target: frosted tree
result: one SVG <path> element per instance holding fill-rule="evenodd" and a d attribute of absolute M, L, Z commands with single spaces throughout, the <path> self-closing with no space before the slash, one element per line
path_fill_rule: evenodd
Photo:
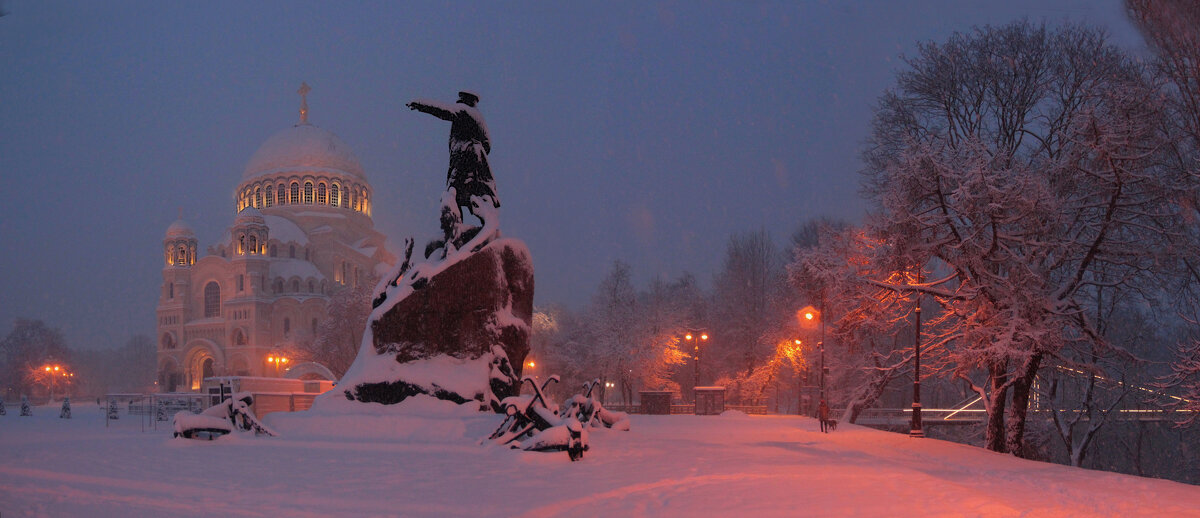
<path fill-rule="evenodd" d="M 1047 360 L 1056 360 L 1066 344 L 1085 340 L 1109 351 L 1115 347 L 1096 328 L 1087 306 L 1089 290 L 1098 285 L 1135 292 L 1157 283 L 1153 268 L 1164 260 L 1154 252 L 1169 250 L 1177 225 L 1170 199 L 1169 178 L 1157 164 L 1164 144 L 1160 130 L 1162 99 L 1137 65 L 1106 42 L 1100 31 L 1074 26 L 1053 30 L 1023 22 L 954 35 L 944 44 L 924 43 L 898 76 L 896 86 L 881 99 L 870 144 L 866 153 L 865 188 L 877 207 L 864 233 L 880 243 L 871 283 L 878 288 L 928 297 L 942 308 L 921 339 L 931 350 L 944 351 L 940 364 L 982 397 L 987 411 L 986 448 L 1018 453 L 1022 446 L 1026 413 L 1034 378 Z M 901 271 L 918 272 L 921 283 L 896 276 Z"/>
<path fill-rule="evenodd" d="M 767 378 L 757 371 L 767 363 L 774 353 L 776 344 L 788 334 L 784 329 L 793 318 L 795 309 L 789 302 L 782 254 L 766 232 L 761 230 L 732 236 L 727 244 L 721 268 L 715 277 L 711 317 L 711 353 L 701 356 L 718 369 L 718 373 L 734 384 L 744 383 L 756 387 L 748 393 L 762 393 L 762 384 Z"/>
<path fill-rule="evenodd" d="M 301 360 L 319 363 L 330 369 L 337 378 L 341 377 L 353 362 L 358 353 L 363 334 L 372 308 L 371 304 L 375 286 L 379 279 L 374 275 L 352 287 L 348 286 L 337 291 L 331 296 L 328 306 L 328 316 L 318 323 L 316 335 L 307 340 L 297 341 L 296 352 Z"/>
<path fill-rule="evenodd" d="M 3 360 L 4 369 L 0 374 L 0 386 L 9 386 L 16 392 L 30 392 L 37 378 L 39 367 L 50 359 L 65 362 L 71 360 L 71 352 L 62 334 L 58 329 L 47 326 L 43 321 L 17 318 L 11 331 L 0 343 L 0 356 Z"/>
<path fill-rule="evenodd" d="M 635 378 L 632 351 L 638 336 L 636 330 L 638 312 L 636 292 L 631 280 L 631 270 L 628 264 L 616 261 L 600 283 L 589 307 L 589 317 L 586 321 L 585 343 L 589 345 L 586 356 L 579 358 L 594 365 L 597 371 L 603 373 L 604 378 L 614 380 L 620 393 L 621 400 L 627 404 L 632 404 Z"/>
<path fill-rule="evenodd" d="M 1128 15 L 1141 31 L 1157 58 L 1154 63 L 1156 75 L 1168 85 L 1167 100 L 1170 115 L 1165 120 L 1165 131 L 1171 135 L 1169 166 L 1181 177 L 1177 197 L 1183 209 L 1189 216 L 1184 237 L 1178 244 L 1184 251 L 1179 260 L 1183 274 L 1182 288 L 1178 292 L 1180 310 L 1200 330 L 1200 265 L 1195 258 L 1200 254 L 1200 172 L 1200 4 L 1189 0 L 1126 0 Z M 1186 397 L 1176 401 L 1175 407 L 1191 411 L 1185 414 L 1184 424 L 1194 424 L 1200 422 L 1197 416 L 1200 411 L 1200 339 L 1190 339 L 1179 343 L 1171 373 L 1161 383 L 1162 388 L 1181 392 Z"/>
<path fill-rule="evenodd" d="M 868 236 L 863 229 L 823 226 L 810 243 L 797 242 L 794 260 L 788 265 L 789 279 L 794 289 L 809 296 L 823 292 L 836 294 L 828 299 L 828 333 L 837 343 L 846 345 L 827 355 L 833 388 L 840 391 L 845 410 L 839 420 L 854 423 L 861 411 L 872 406 L 883 393 L 891 381 L 910 372 L 913 348 L 912 319 L 917 297 L 913 291 L 900 288 L 914 279 L 906 265 L 913 264 L 909 258 L 891 255 L 903 249 L 887 246 L 885 241 Z M 926 349 L 927 362 L 937 356 L 938 351 Z"/>

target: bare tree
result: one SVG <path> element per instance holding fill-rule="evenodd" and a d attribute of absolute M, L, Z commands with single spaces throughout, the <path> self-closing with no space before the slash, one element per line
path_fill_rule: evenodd
<path fill-rule="evenodd" d="M 1179 176 L 1177 198 L 1183 211 L 1190 216 L 1182 238 L 1176 243 L 1183 251 L 1179 258 L 1182 282 L 1177 294 L 1179 309 L 1196 328 L 1200 328 L 1200 268 L 1195 259 L 1200 252 L 1200 227 L 1196 223 L 1200 217 L 1200 4 L 1189 0 L 1125 0 L 1128 13 L 1156 54 L 1155 74 L 1170 87 L 1167 93 L 1169 116 L 1164 119 L 1165 130 L 1170 136 L 1170 158 L 1164 162 Z M 1185 397 L 1175 400 L 1175 407 L 1186 411 L 1182 424 L 1200 424 L 1200 344 L 1200 340 L 1190 339 L 1180 343 L 1176 351 L 1171 373 L 1161 380 L 1160 386 L 1165 389 L 1180 391 Z"/>
<path fill-rule="evenodd" d="M 883 244 L 873 284 L 883 289 L 924 294 L 943 307 L 921 342 L 947 353 L 941 366 L 981 395 L 987 409 L 986 448 L 1019 453 L 1033 380 L 1045 360 L 1056 356 L 1066 343 L 1085 339 L 1104 349 L 1113 347 L 1096 328 L 1088 311 L 1087 291 L 1097 285 L 1136 292 L 1158 281 L 1152 270 L 1163 261 L 1154 252 L 1168 250 L 1176 228 L 1167 175 L 1157 166 L 1162 146 L 1160 98 L 1139 67 L 1093 30 L 1075 26 L 1053 30 L 1023 22 L 953 35 L 945 44 L 923 43 L 898 76 L 897 87 L 881 99 L 866 160 L 865 187 L 877 207 L 865 233 Z M 888 265 L 934 274 L 924 282 L 896 282 Z"/>
<path fill-rule="evenodd" d="M 314 362 L 324 365 L 339 379 L 354 361 L 359 351 L 362 339 L 372 307 L 373 290 L 378 281 L 377 276 L 371 276 L 354 286 L 344 287 L 332 295 L 327 306 L 328 317 L 319 322 L 315 336 L 302 337 L 296 340 L 296 353 L 301 360 Z"/>
<path fill-rule="evenodd" d="M 713 305 L 710 354 L 703 356 L 716 366 L 718 374 L 726 374 L 730 379 L 743 378 L 756 378 L 755 371 L 773 355 L 778 331 L 783 322 L 789 319 L 795 309 L 787 307 L 781 302 L 787 295 L 782 255 L 765 230 L 732 236 L 726 248 L 725 259 L 714 280 Z"/>
<path fill-rule="evenodd" d="M 0 343 L 0 356 L 3 360 L 3 368 L 0 372 L 0 386 L 9 387 L 16 394 L 29 394 L 33 386 L 32 377 L 34 371 L 50 360 L 66 363 L 72 360 L 71 350 L 67 345 L 61 332 L 56 328 L 49 327 L 41 320 L 18 318 L 14 323 L 13 329 Z"/>

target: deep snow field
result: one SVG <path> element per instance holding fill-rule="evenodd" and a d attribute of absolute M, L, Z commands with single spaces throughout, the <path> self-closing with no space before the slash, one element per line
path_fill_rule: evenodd
<path fill-rule="evenodd" d="M 580 462 L 571 463 L 566 454 L 515 451 L 480 444 L 501 419 L 426 397 L 364 414 L 275 413 L 264 419 L 281 437 L 236 434 L 211 441 L 172 439 L 169 423 L 143 431 L 144 421 L 125 415 L 107 426 L 95 402 L 74 404 L 72 420 L 58 419 L 58 406 L 37 407 L 33 417 L 19 417 L 16 404 L 0 420 L 0 517 L 29 516 L 143 517 L 148 516 L 607 516 L 1111 516 L 1200 517 L 1200 487 L 1022 460 L 968 446 L 845 425 L 833 434 L 820 434 L 813 419 L 789 416 L 747 416 L 732 412 L 719 416 L 632 416 L 632 431 L 597 430 L 591 434 L 591 449 Z"/>

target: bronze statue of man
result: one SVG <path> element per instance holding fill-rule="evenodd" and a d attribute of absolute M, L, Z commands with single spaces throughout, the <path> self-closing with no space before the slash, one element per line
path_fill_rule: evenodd
<path fill-rule="evenodd" d="M 420 111 L 451 122 L 449 141 L 449 165 L 447 173 L 447 196 L 443 197 L 441 223 L 445 236 L 444 244 L 447 250 L 452 246 L 461 246 L 456 241 L 463 232 L 461 207 L 466 207 L 481 223 L 485 223 L 485 213 L 500 206 L 493 177 L 486 157 L 490 151 L 490 139 L 484 119 L 476 107 L 480 97 L 472 92 L 461 91 L 457 102 L 450 106 L 435 101 L 417 100 L 406 104 L 410 109 Z M 472 198 L 479 199 L 473 203 Z"/>

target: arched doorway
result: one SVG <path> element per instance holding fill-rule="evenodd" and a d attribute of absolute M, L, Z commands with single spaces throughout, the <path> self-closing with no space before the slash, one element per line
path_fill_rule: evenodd
<path fill-rule="evenodd" d="M 198 341 L 190 347 L 186 355 L 185 365 L 186 383 L 186 389 L 194 391 L 200 390 L 204 379 L 224 373 L 223 361 L 219 354 L 217 349 L 212 343 L 206 341 Z"/>

